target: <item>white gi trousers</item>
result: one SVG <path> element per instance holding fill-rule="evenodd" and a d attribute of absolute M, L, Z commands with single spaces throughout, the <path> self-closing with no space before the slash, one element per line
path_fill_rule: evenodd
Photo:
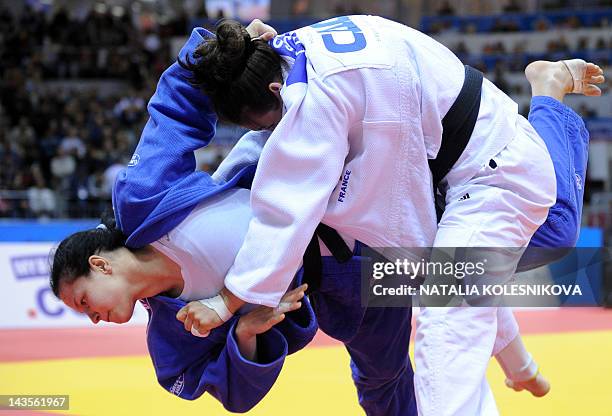
<path fill-rule="evenodd" d="M 538 227 L 546 220 L 548 210 L 556 200 L 556 184 L 553 165 L 545 144 L 528 122 L 519 115 L 516 137 L 497 155 L 492 158 L 495 162 L 483 167 L 477 175 L 462 183 L 453 183 L 452 172 L 442 185 L 446 187 L 446 208 L 439 225 L 434 247 L 526 247 Z M 466 307 L 423 307 L 417 319 L 415 355 L 415 388 L 419 414 L 437 416 L 461 415 L 470 416 L 499 414 L 485 376 L 489 358 L 503 348 L 518 335 L 518 327 L 510 309 L 505 308 L 464 306 Z M 522 251 L 517 249 L 512 261 L 518 262 Z M 507 276 L 501 276 L 502 280 L 511 278 L 512 272 Z M 462 197 L 469 192 L 469 198 Z"/>

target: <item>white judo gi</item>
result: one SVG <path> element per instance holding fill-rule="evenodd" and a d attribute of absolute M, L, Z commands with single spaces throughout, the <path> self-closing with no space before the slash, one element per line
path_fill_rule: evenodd
<path fill-rule="evenodd" d="M 286 112 L 263 148 L 252 187 L 251 204 L 254 215 L 244 243 L 225 280 L 226 287 L 246 302 L 276 306 L 300 265 L 303 253 L 319 221 L 372 247 L 469 247 L 525 247 L 557 198 L 553 165 L 544 142 L 517 110 L 517 105 L 485 78 L 477 122 L 467 148 L 442 183 L 448 203 L 441 221 L 437 226 L 428 159 L 435 159 L 441 143 L 443 118 L 461 90 L 465 67 L 447 48 L 414 29 L 374 16 L 352 16 L 328 20 L 277 39 L 302 43 L 306 52 L 299 54 L 281 92 Z M 417 328 L 415 389 L 420 413 L 427 415 L 463 415 L 496 414 L 497 410 L 484 376 L 489 357 L 516 336 L 516 324 L 510 313 L 492 308 L 422 308 Z M 493 158 L 495 169 L 488 164 Z"/>

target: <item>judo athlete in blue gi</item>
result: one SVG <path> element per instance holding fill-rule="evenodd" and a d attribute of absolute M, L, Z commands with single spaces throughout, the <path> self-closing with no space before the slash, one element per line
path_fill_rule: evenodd
<path fill-rule="evenodd" d="M 318 328 L 344 343 L 351 357 L 351 368 L 360 403 L 368 415 L 417 415 L 413 386 L 413 373 L 408 353 L 411 329 L 411 308 L 365 308 L 361 306 L 360 281 L 361 266 L 360 245 L 356 244 L 350 259 L 341 263 L 329 255 L 321 258 L 321 278 L 316 291 L 302 299 L 305 289 L 303 268 L 296 276 L 294 289 L 285 294 L 278 308 L 248 305 L 205 338 L 192 335 L 175 316 L 187 302 L 217 292 L 243 240 L 250 217 L 249 190 L 233 189 L 221 193 L 198 204 L 183 222 L 151 245 L 132 250 L 125 247 L 125 236 L 115 228 L 114 219 L 105 218 L 99 228 L 74 234 L 62 242 L 55 253 L 51 278 L 53 290 L 69 308 L 88 314 L 94 324 L 102 320 L 121 323 L 129 320 L 139 299 L 148 311 L 147 344 L 159 383 L 168 391 L 184 399 L 193 400 L 208 392 L 232 412 L 245 412 L 262 400 L 278 378 L 286 356 L 302 349 L 312 340 Z"/>
<path fill-rule="evenodd" d="M 226 288 L 221 294 L 230 310 L 245 302 L 275 306 L 292 278 L 315 227 L 321 222 L 372 247 L 504 247 L 504 269 L 487 270 L 487 277 L 503 285 L 516 271 L 521 255 L 557 200 L 557 177 L 547 144 L 530 123 L 518 113 L 518 105 L 475 70 L 464 66 L 447 48 L 414 29 L 374 16 L 341 16 L 281 35 L 269 43 L 253 41 L 238 23 L 225 21 L 218 25 L 216 39 L 207 39 L 183 65 L 193 73 L 192 81 L 208 95 L 219 117 L 252 129 L 273 130 L 262 150 L 250 197 L 254 215 L 245 242 L 225 280 Z M 512 319 L 493 308 L 423 307 L 418 317 L 415 383 L 420 412 L 426 415 L 457 414 L 497 414 L 485 377 L 489 357 L 496 349 L 497 328 Z M 601 69 L 578 59 L 552 64 L 566 82 L 567 92 L 590 93 L 603 78 Z M 196 330 L 204 333 L 222 322 L 226 315 L 214 308 L 221 300 L 209 299 L 210 310 L 197 303 L 186 314 L 199 314 Z M 437 194 L 444 196 L 445 207 L 438 223 L 434 201 Z M 577 235 L 577 225 L 568 220 L 572 235 Z M 560 233 L 553 243 L 567 242 Z"/>
<path fill-rule="evenodd" d="M 351 242 L 355 255 L 341 264 L 328 254 L 322 244 L 321 278 L 317 289 L 294 311 L 298 298 L 284 299 L 279 310 L 261 306 L 245 308 L 205 338 L 192 335 L 175 316 L 187 301 L 215 295 L 223 286 L 223 279 L 241 245 L 250 219 L 249 192 L 242 188 L 250 185 L 263 135 L 253 132 L 238 153 L 232 152 L 215 180 L 205 173 L 195 171 L 194 150 L 207 145 L 214 134 L 216 118 L 208 109 L 208 100 L 186 81 L 186 72 L 176 63 L 165 72 L 149 105 L 150 118 L 134 156 L 115 187 L 114 204 L 120 230 L 115 227 L 115 221 L 105 218 L 99 228 L 75 234 L 63 241 L 55 252 L 51 281 L 54 292 L 72 309 L 88 314 L 94 323 L 102 320 L 119 323 L 128 321 L 139 298 L 149 311 L 147 342 L 158 380 L 165 389 L 184 399 L 194 400 L 207 391 L 232 412 L 244 412 L 256 405 L 272 387 L 287 355 L 298 351 L 308 344 L 318 328 L 344 343 L 351 356 L 351 369 L 361 405 L 368 415 L 417 415 L 413 390 L 413 373 L 408 353 L 411 325 L 411 308 L 366 309 L 360 305 L 360 244 Z M 244 321 L 258 321 L 258 334 L 244 341 Z M 181 54 L 194 49 L 202 40 L 203 30 L 197 29 Z M 304 273 L 300 269 L 295 278 L 295 286 L 302 283 Z M 262 322 L 255 314 L 263 314 L 273 320 Z M 275 325 L 267 331 L 260 331 L 270 322 Z"/>
<path fill-rule="evenodd" d="M 235 186 L 248 186 L 249 179 L 267 136 L 266 132 L 248 134 L 226 160 L 213 180 L 202 172 L 195 172 L 194 150 L 207 144 L 214 133 L 214 118 L 210 118 L 207 99 L 185 81 L 182 70 L 176 63 L 162 76 L 156 93 L 149 104 L 150 120 L 130 165 L 118 180 L 114 200 L 118 220 L 127 236 L 126 247 L 137 248 L 153 243 L 154 253 L 167 252 L 162 258 L 175 258 L 175 266 L 181 259 L 171 244 L 185 240 L 181 236 L 183 224 L 193 224 L 193 218 L 203 219 L 204 224 L 199 235 L 209 234 L 218 244 L 208 244 L 213 259 L 223 255 L 214 248 L 226 248 L 219 236 L 231 235 L 232 222 L 219 223 L 198 210 L 199 203 L 213 204 L 199 207 L 210 214 L 218 203 L 222 212 L 229 212 L 219 199 L 222 195 L 244 198 L 244 190 L 235 190 Z M 368 414 L 411 414 L 413 403 L 406 364 L 408 310 L 395 309 L 398 315 L 390 316 L 394 308 L 364 311 L 358 304 L 359 269 L 350 263 L 339 265 L 329 257 L 323 259 L 323 276 L 319 291 L 311 294 L 320 327 L 346 343 L 353 360 L 352 368 L 362 405 Z M 200 383 L 201 374 L 218 375 L 215 371 L 206 372 L 206 368 L 217 369 L 217 365 L 232 369 L 248 364 L 238 360 L 236 335 L 227 328 L 240 318 L 234 317 L 204 339 L 192 336 L 182 324 L 167 326 L 184 302 L 166 297 L 148 299 L 154 320 L 156 309 L 169 332 L 153 330 L 154 336 L 149 335 L 149 344 L 154 362 L 168 369 L 168 373 L 158 370 L 158 377 L 164 387 L 186 398 L 195 398 L 207 389 L 229 408 L 237 411 L 254 405 L 274 382 L 263 377 L 253 386 L 237 375 Z M 80 251 L 81 258 L 88 260 L 78 273 L 75 267 L 61 267 L 62 251 L 58 250 L 54 264 L 57 280 L 54 286 L 66 304 L 91 316 L 94 321 L 101 319 L 122 322 L 130 318 L 136 299 L 169 291 L 168 287 L 155 286 L 154 282 L 142 289 L 149 292 L 131 297 L 129 301 L 110 305 L 104 299 L 92 302 L 97 293 L 134 293 L 124 286 L 112 284 L 118 279 L 107 279 L 109 270 L 120 268 L 121 258 L 106 262 Z M 563 104 L 553 104 L 543 97 L 534 118 L 551 127 L 546 145 L 576 143 L 571 152 L 561 153 L 555 165 L 562 178 L 572 169 L 570 157 L 586 158 L 587 137 L 577 138 L 582 121 Z M 211 361 L 194 360 L 197 370 L 186 375 L 185 370 L 194 368 L 183 362 L 183 356 L 173 356 L 172 352 L 211 338 L 225 345 L 217 362 L 206 352 Z M 224 268 L 201 262 L 194 270 L 202 276 L 224 276 Z M 201 43 L 203 30 L 196 29 L 182 54 Z M 515 333 L 500 335 L 500 351 L 511 346 Z M 576 210 L 576 199 L 559 197 L 564 210 Z M 115 252 L 99 241 L 88 249 L 94 253 Z M 222 289 L 223 279 L 216 278 L 215 285 L 207 287 L 210 296 Z M 107 229 L 88 231 L 101 240 L 110 237 Z M 130 250 L 122 249 L 121 237 L 117 237 L 119 251 L 130 258 Z M 500 360 L 505 370 L 511 369 L 515 362 Z M 286 333 L 287 351 L 294 351 L 290 346 L 293 335 Z M 247 404 L 231 402 L 239 397 L 249 397 Z M 96 290 L 88 281 L 106 286 L 104 290 Z M 273 339 L 284 321 L 270 330 Z M 517 380 L 515 387 L 519 388 L 530 380 Z M 193 268 L 180 268 L 184 278 Z M 257 391 L 256 398 L 250 395 L 250 389 Z M 164 282 L 163 276 L 157 276 L 156 282 Z M 274 356 L 262 350 L 262 357 Z M 264 367 L 251 363 L 251 369 Z M 86 299 L 80 299 L 85 292 L 90 296 Z M 302 319 L 301 328 L 309 327 Z M 539 72 L 545 75 L 551 71 L 547 69 Z M 247 225 L 241 221 L 242 233 Z M 284 319 L 291 321 L 292 312 Z M 307 300 L 300 311 L 309 306 Z M 241 216 L 233 216 L 236 223 Z M 554 92 L 543 92 L 552 97 Z M 301 340 L 309 338 L 302 333 Z M 567 136 L 557 134 L 567 131 Z"/>

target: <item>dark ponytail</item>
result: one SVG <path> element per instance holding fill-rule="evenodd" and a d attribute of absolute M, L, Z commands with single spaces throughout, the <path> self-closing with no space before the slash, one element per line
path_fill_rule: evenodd
<path fill-rule="evenodd" d="M 71 283 L 79 277 L 88 275 L 90 270 L 89 261 L 89 257 L 102 251 L 111 251 L 125 246 L 126 237 L 116 226 L 115 219 L 112 210 L 107 210 L 102 214 L 101 225 L 97 228 L 79 232 L 71 235 L 62 241 L 53 254 L 53 262 L 51 267 L 50 282 L 51 289 L 55 295 L 59 297 L 60 284 L 64 283 Z"/>
<path fill-rule="evenodd" d="M 240 124 L 245 110 L 261 113 L 277 109 L 280 104 L 277 98 L 269 89 L 269 84 L 273 82 L 282 82 L 281 58 L 265 40 L 252 40 L 244 26 L 234 20 L 221 20 L 216 27 L 216 38 L 209 38 L 199 45 L 191 57 L 187 56 L 184 62 L 179 58 L 178 63 L 193 74 L 188 81 L 200 88 L 210 98 L 214 108 L 220 118 L 235 124 Z"/>

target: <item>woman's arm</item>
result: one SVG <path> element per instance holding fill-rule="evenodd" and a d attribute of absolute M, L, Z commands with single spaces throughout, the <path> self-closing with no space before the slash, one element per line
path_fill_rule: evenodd
<path fill-rule="evenodd" d="M 209 338 L 199 338 L 185 332 L 186 335 L 199 340 L 199 351 L 193 350 L 195 360 L 182 370 L 174 371 L 170 374 L 158 374 L 158 380 L 165 389 L 184 399 L 194 400 L 207 392 L 216 398 L 228 410 L 234 412 L 246 412 L 262 400 L 274 384 L 280 372 L 288 351 L 287 341 L 282 334 L 274 328 L 256 337 L 258 353 L 256 360 L 251 360 L 241 353 L 236 333 L 237 322 L 234 321 L 229 330 L 222 340 L 209 344 L 203 343 Z M 184 354 L 189 351 L 182 347 L 174 354 Z M 163 368 L 164 373 L 168 373 L 167 368 Z"/>
<path fill-rule="evenodd" d="M 255 336 L 257 359 L 250 359 L 241 350 L 240 344 L 245 341 L 237 330 L 239 318 L 235 317 L 205 338 L 199 338 L 185 331 L 183 327 L 175 318 L 176 312 L 185 303 L 176 299 L 158 296 L 146 300 L 146 306 L 150 314 L 147 336 L 148 349 L 155 368 L 158 381 L 168 391 L 186 400 L 195 400 L 207 391 L 221 402 L 226 409 L 235 412 L 245 412 L 257 404 L 267 393 L 273 385 L 280 372 L 289 348 L 288 343 L 282 332 L 272 328 Z"/>
<path fill-rule="evenodd" d="M 149 119 L 144 128 L 137 147 L 131 161 L 118 177 L 113 190 L 113 203 L 119 227 L 128 237 L 142 225 L 151 212 L 164 197 L 169 189 L 193 175 L 196 167 L 194 151 L 209 144 L 215 133 L 217 118 L 207 97 L 197 88 L 190 84 L 189 79 L 192 74 L 175 61 L 161 76 L 154 94 L 148 104 Z M 179 58 L 184 61 L 208 37 L 214 35 L 202 28 L 195 28 L 179 54 Z M 268 38 L 276 35 L 274 29 L 256 19 L 246 28 L 253 37 L 261 36 Z M 133 246 L 151 243 L 155 238 L 150 241 L 139 241 Z M 161 236 L 169 230 L 160 230 Z"/>
<path fill-rule="evenodd" d="M 119 228 L 129 237 L 145 222 L 151 213 L 163 200 L 169 190 L 181 184 L 185 179 L 195 175 L 196 162 L 194 151 L 209 144 L 214 135 L 217 118 L 207 97 L 188 82 L 190 73 L 175 62 L 161 76 L 156 89 L 147 106 L 149 118 L 143 130 L 137 147 L 129 164 L 118 176 L 113 189 L 113 204 Z M 196 28 L 180 52 L 181 59 L 191 54 L 204 38 L 213 35 L 201 28 Z M 147 244 L 155 240 L 149 241 L 138 241 L 138 245 Z"/>
<path fill-rule="evenodd" d="M 247 166 L 257 164 L 263 148 L 267 140 L 270 135 L 270 131 L 249 131 L 241 137 L 221 163 L 211 177 L 216 181 L 220 181 L 227 182 L 236 175 L 239 171 Z"/>
<path fill-rule="evenodd" d="M 329 198 L 337 184 L 349 149 L 348 134 L 354 123 L 361 122 L 363 114 L 363 100 L 360 93 L 362 83 L 357 72 L 347 71 L 341 75 L 332 75 L 324 79 L 308 79 L 307 93 L 303 100 L 289 108 L 263 148 L 251 192 L 251 204 L 254 216 L 249 225 L 248 233 L 235 261 L 225 280 L 226 287 L 236 296 L 247 302 L 272 306 L 277 305 L 299 267 L 304 252 L 316 227 L 320 222 L 326 210 Z"/>
<path fill-rule="evenodd" d="M 249 360 L 256 361 L 257 357 L 257 335 L 265 332 L 285 319 L 285 313 L 297 310 L 301 308 L 301 304 L 300 300 L 304 297 L 304 293 L 307 288 L 307 283 L 286 293 L 283 297 L 278 308 L 263 307 L 259 307 L 246 315 L 239 319 L 236 329 L 236 335 L 239 349 L 243 356 Z"/>

